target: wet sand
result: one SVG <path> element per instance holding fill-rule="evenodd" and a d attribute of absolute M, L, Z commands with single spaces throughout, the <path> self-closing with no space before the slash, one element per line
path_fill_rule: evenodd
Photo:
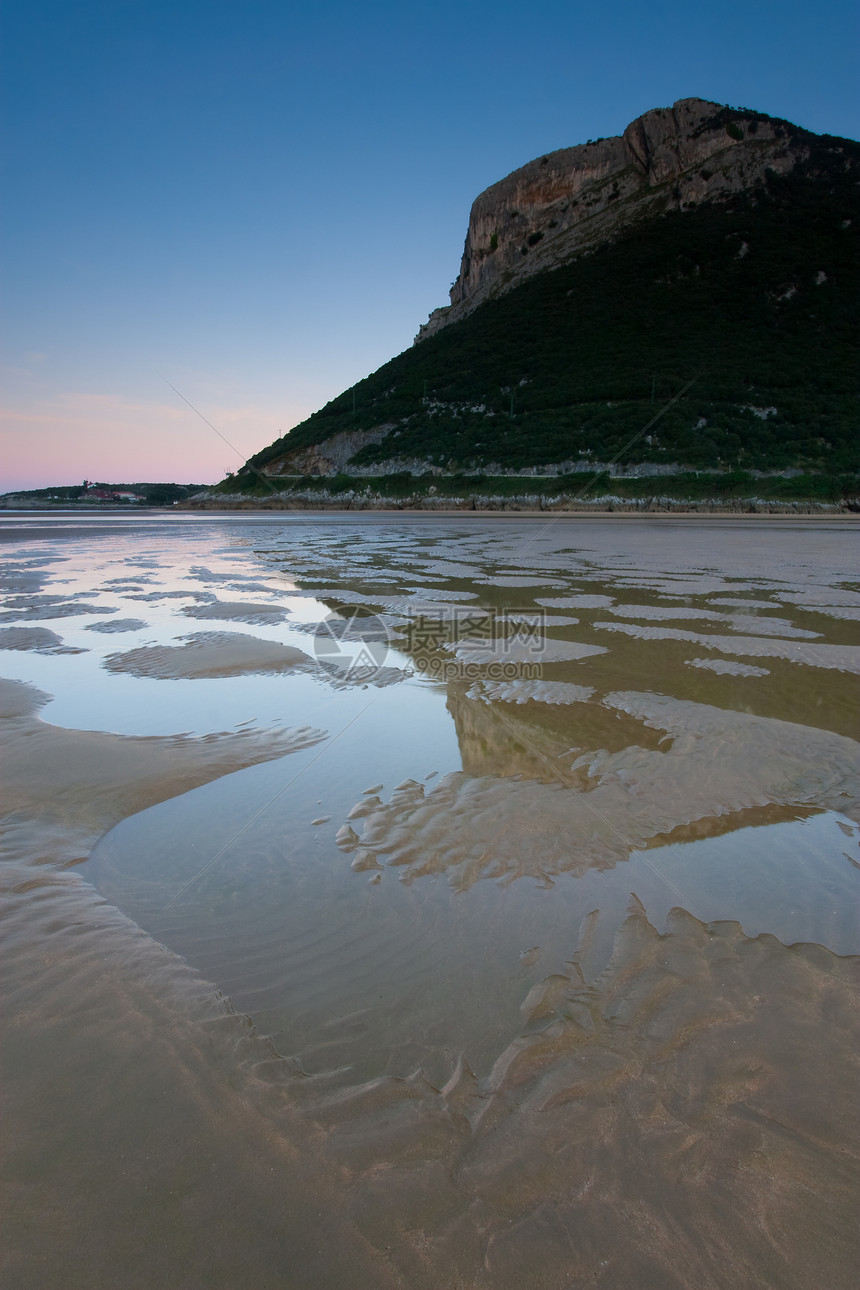
<path fill-rule="evenodd" d="M 645 694 L 627 693 L 606 695 L 604 705 L 640 720 L 670 737 L 672 742 L 651 751 L 635 745 L 617 753 L 589 753 L 560 765 L 518 726 L 512 732 L 528 745 L 554 784 L 464 773 L 449 775 L 428 793 L 420 783 L 395 791 L 389 803 L 354 811 L 362 832 L 341 842 L 342 850 L 360 850 L 397 869 L 401 880 L 443 873 L 461 891 L 487 876 L 508 881 L 525 877 L 546 880 L 562 872 L 607 867 L 626 860 L 632 851 L 653 846 L 656 840 L 721 817 L 767 806 L 804 806 L 835 810 L 860 821 L 860 748 L 855 741 L 827 732 L 813 732 L 784 723 L 736 714 L 729 718 L 719 709 Z M 506 722 L 499 710 L 483 708 L 496 716 L 483 721 L 481 708 L 460 718 L 464 726 L 471 720 L 491 740 L 493 720 Z"/>
<path fill-rule="evenodd" d="M 323 1284 L 394 1285 L 385 1268 L 372 1261 L 348 1220 L 340 1220 L 336 1245 L 323 1241 L 318 1215 L 341 1213 L 336 1177 L 316 1160 L 313 1127 L 297 1118 L 275 1084 L 258 1082 L 254 1068 L 271 1061 L 272 1050 L 216 989 L 104 901 L 67 866 L 81 860 L 107 828 L 129 814 L 246 766 L 312 745 L 324 736 L 319 731 L 254 731 L 204 738 L 136 739 L 50 727 L 35 716 L 47 696 L 13 681 L 0 681 L 0 732 L 4 766 L 2 975 L 4 983 L 4 1284 L 11 1287 L 126 1286 L 289 1285 L 320 1277 Z"/>
<path fill-rule="evenodd" d="M 452 519 L 467 517 L 535 520 L 556 517 L 561 519 L 611 521 L 625 520 L 638 521 L 710 520 L 777 521 L 781 519 L 817 522 L 835 520 L 857 521 L 857 513 L 832 504 L 798 503 L 760 503 L 753 509 L 746 503 L 730 503 L 720 508 L 679 503 L 677 509 L 665 507 L 637 508 L 635 501 L 626 505 L 622 502 L 610 509 L 587 508 L 579 510 L 548 507 L 531 509 L 514 505 L 507 509 L 504 502 L 496 507 L 465 505 L 459 508 L 417 507 L 354 506 L 333 500 L 330 505 L 316 506 L 304 499 L 293 502 L 275 496 L 268 505 L 255 500 L 236 502 L 205 501 L 181 503 L 181 509 L 187 513 L 226 515 L 232 514 L 262 516 L 278 513 L 316 516 L 330 519 L 339 515 L 364 516 L 370 519 L 401 516 Z"/>
<path fill-rule="evenodd" d="M 361 537 L 337 523 L 296 545 L 263 526 L 235 544 L 232 526 L 151 531 L 127 545 L 122 532 L 23 542 L 0 573 L 11 617 L 2 664 L 24 678 L 0 682 L 0 744 L 4 765 L 2 883 L 5 1283 L 11 1287 L 389 1287 L 559 1290 L 572 1287 L 847 1288 L 856 1278 L 853 1226 L 858 1193 L 858 958 L 849 956 L 860 809 L 851 672 L 853 590 L 837 527 L 817 554 L 795 536 L 790 551 L 714 549 L 697 529 L 683 551 L 587 547 L 507 524 L 489 534 L 425 530 Z M 542 677 L 498 680 L 492 671 L 509 637 L 420 644 L 421 606 L 455 604 L 465 595 L 506 631 L 544 604 Z M 320 584 L 387 625 L 389 685 L 349 677 L 310 643 Z M 211 630 L 188 636 L 187 594 L 223 581 L 240 588 Z M 26 624 L 59 578 L 82 607 L 51 631 Z M 439 682 L 429 665 L 460 652 L 476 674 Z M 708 921 L 714 889 L 738 916 Z M 780 926 L 809 928 L 801 938 L 772 934 Z"/>
<path fill-rule="evenodd" d="M 124 738 L 107 733 L 65 730 L 40 721 L 35 715 L 49 697 L 29 687 L 0 679 L 0 715 L 4 756 L 4 829 L 2 855 L 39 860 L 46 833 L 52 838 L 46 860 L 70 862 L 86 857 L 96 840 L 115 823 L 129 815 L 246 766 L 273 759 L 320 741 L 326 732 L 308 728 L 292 731 L 249 731 L 209 735 L 205 740 L 176 736 L 168 738 Z"/>
<path fill-rule="evenodd" d="M 160 646 L 146 647 L 109 656 L 105 663 L 108 670 L 121 671 L 134 675 L 156 677 L 163 679 L 191 679 L 197 677 L 222 677 L 259 672 L 281 673 L 312 664 L 308 655 L 299 650 L 268 641 L 232 633 L 192 633 L 178 646 Z"/>

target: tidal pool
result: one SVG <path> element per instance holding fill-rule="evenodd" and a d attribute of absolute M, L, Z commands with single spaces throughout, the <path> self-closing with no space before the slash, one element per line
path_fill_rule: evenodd
<path fill-rule="evenodd" d="M 857 724 L 857 526 L 853 520 L 338 515 L 0 518 L 0 734 L 4 755 L 2 935 L 7 1119 L 5 1284 L 17 1287 L 459 1287 L 477 1290 L 657 1287 L 849 1287 L 855 1271 L 860 832 Z"/>

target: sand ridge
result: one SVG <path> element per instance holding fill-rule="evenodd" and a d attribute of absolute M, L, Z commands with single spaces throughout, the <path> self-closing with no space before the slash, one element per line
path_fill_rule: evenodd
<path fill-rule="evenodd" d="M 49 697 L 31 686 L 0 678 L 0 740 L 4 758 L 3 839 L 1 855 L 67 863 L 84 857 L 101 834 L 124 817 L 249 765 L 278 758 L 321 741 L 326 732 L 309 727 L 270 730 L 254 729 L 203 736 L 131 737 L 102 732 L 70 730 L 41 721 L 36 714 Z"/>

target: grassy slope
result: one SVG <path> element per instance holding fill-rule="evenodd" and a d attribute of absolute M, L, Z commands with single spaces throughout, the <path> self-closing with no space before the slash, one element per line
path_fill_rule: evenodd
<path fill-rule="evenodd" d="M 397 500 L 420 500 L 429 496 L 462 500 L 477 497 L 495 498 L 502 504 L 506 499 L 542 498 L 551 504 L 555 498 L 574 508 L 577 501 L 587 504 L 605 496 L 656 503 L 664 499 L 683 502 L 724 504 L 754 499 L 764 503 L 812 504 L 849 502 L 849 509 L 856 509 L 858 482 L 856 476 L 834 476 L 826 474 L 755 478 L 743 470 L 724 473 L 679 473 L 667 476 L 636 478 L 611 478 L 604 472 L 591 471 L 536 478 L 459 473 L 436 476 L 400 472 L 370 478 L 345 475 L 305 477 L 273 481 L 257 476 L 242 491 L 247 496 L 265 502 L 277 495 L 288 502 L 290 495 L 308 500 L 318 495 L 322 499 L 350 495 Z"/>
<path fill-rule="evenodd" d="M 336 433 L 394 423 L 396 428 L 378 445 L 368 445 L 355 459 L 358 465 L 416 456 L 452 471 L 533 466 L 587 455 L 601 461 L 682 463 L 693 468 L 800 469 L 837 476 L 860 470 L 860 420 L 856 382 L 860 271 L 858 255 L 860 144 L 803 135 L 814 146 L 812 161 L 785 178 L 770 176 L 766 188 L 723 205 L 664 215 L 580 261 L 534 278 L 394 359 L 248 462 L 257 468 L 288 449 L 318 443 Z M 625 450 L 669 398 L 694 378 L 689 392 Z M 748 407 L 778 409 L 764 420 Z M 246 469 L 229 486 L 251 482 Z"/>

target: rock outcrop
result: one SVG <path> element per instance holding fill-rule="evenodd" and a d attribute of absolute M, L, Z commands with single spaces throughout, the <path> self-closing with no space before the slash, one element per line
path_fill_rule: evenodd
<path fill-rule="evenodd" d="M 309 476 L 332 475 L 345 468 L 350 459 L 364 446 L 380 442 L 395 427 L 391 424 L 383 424 L 369 431 L 341 432 L 327 439 L 323 445 L 316 444 L 282 453 L 268 461 L 263 468 L 263 473 L 268 476 Z"/>
<path fill-rule="evenodd" d="M 685 210 L 704 203 L 723 201 L 763 180 L 766 172 L 787 173 L 808 153 L 804 132 L 786 122 L 744 109 L 735 110 L 692 97 L 665 109 L 654 109 L 633 121 L 621 135 L 557 151 L 533 160 L 481 193 L 473 204 L 460 271 L 450 293 L 451 305 L 435 310 L 416 336 L 416 343 L 466 315 L 489 298 L 517 287 L 524 277 L 568 263 L 616 237 L 633 224 L 670 210 Z"/>

